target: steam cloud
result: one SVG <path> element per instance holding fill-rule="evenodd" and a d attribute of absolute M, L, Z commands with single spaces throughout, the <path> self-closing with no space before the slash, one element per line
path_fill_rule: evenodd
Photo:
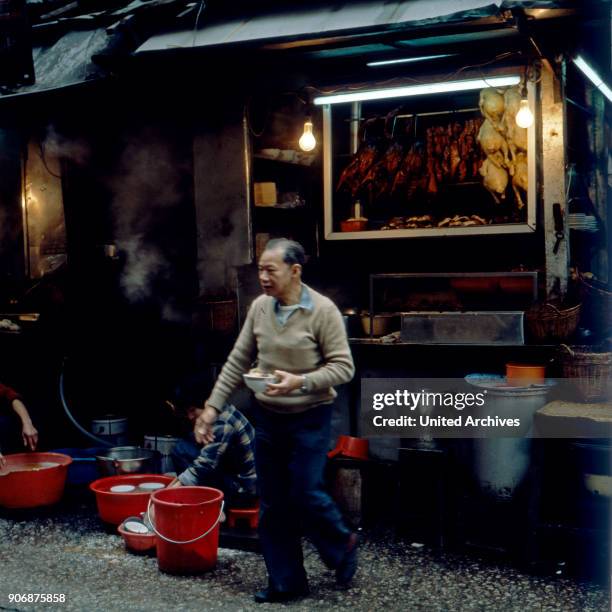
<path fill-rule="evenodd" d="M 174 158 L 168 145 L 150 129 L 127 143 L 120 158 L 118 170 L 110 185 L 114 194 L 112 206 L 113 210 L 116 240 L 119 247 L 127 257 L 121 280 L 121 286 L 128 300 L 135 302 L 152 297 L 155 280 L 171 274 L 171 267 L 159 247 L 159 233 L 165 217 L 165 211 L 178 203 L 181 197 L 180 178 L 181 168 Z M 170 305 L 164 304 L 163 315 L 173 320 L 177 316 Z"/>
<path fill-rule="evenodd" d="M 50 125 L 47 129 L 46 135 L 42 143 L 43 152 L 51 157 L 54 157 L 67 159 L 80 166 L 86 165 L 90 159 L 91 151 L 90 147 L 87 142 L 79 138 L 68 138 L 58 132 L 54 126 Z"/>

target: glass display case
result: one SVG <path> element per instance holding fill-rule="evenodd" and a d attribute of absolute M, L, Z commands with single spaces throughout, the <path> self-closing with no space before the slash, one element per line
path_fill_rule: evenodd
<path fill-rule="evenodd" d="M 341 240 L 533 232 L 536 220 L 535 126 L 520 128 L 514 120 L 523 97 L 534 114 L 534 85 L 530 83 L 523 89 L 518 71 L 504 76 L 510 86 L 488 87 L 493 81 L 504 82 L 500 77 L 412 86 L 391 90 L 373 90 L 375 99 L 352 100 L 351 95 L 323 96 L 315 102 L 322 106 L 323 124 L 324 208 L 324 233 L 327 240 Z"/>

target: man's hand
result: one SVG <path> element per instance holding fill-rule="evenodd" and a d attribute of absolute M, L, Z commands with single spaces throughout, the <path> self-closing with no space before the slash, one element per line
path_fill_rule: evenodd
<path fill-rule="evenodd" d="M 7 463 L 5 457 L 0 452 L 0 471 L 1 471 L 5 468 Z"/>
<path fill-rule="evenodd" d="M 22 438 L 24 446 L 25 447 L 32 451 L 35 451 L 37 446 L 38 440 L 38 432 L 31 422 L 24 422 L 22 430 Z"/>
<path fill-rule="evenodd" d="M 176 477 L 165 487 L 168 488 L 174 488 L 182 486 L 182 484 L 178 477 Z"/>
<path fill-rule="evenodd" d="M 218 415 L 218 411 L 207 403 L 206 403 L 203 411 L 196 420 L 194 427 L 194 435 L 197 443 L 205 445 L 214 441 L 213 431 L 212 427 L 216 420 Z"/>
<path fill-rule="evenodd" d="M 305 378 L 301 375 L 296 375 L 285 371 L 275 370 L 274 372 L 275 376 L 279 379 L 279 383 L 269 384 L 267 385 L 265 393 L 271 396 L 277 396 L 286 395 L 293 391 L 301 388 Z"/>

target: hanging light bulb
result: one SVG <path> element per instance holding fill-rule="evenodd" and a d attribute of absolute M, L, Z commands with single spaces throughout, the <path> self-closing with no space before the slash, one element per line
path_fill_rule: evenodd
<path fill-rule="evenodd" d="M 533 124 L 534 118 L 529 106 L 528 100 L 522 99 L 520 103 L 520 107 L 516 115 L 515 119 L 518 126 L 522 128 L 529 128 Z"/>
<path fill-rule="evenodd" d="M 529 103 L 527 97 L 527 92 L 525 83 L 523 82 L 521 89 L 521 100 L 519 109 L 516 114 L 515 119 L 518 126 L 522 128 L 529 128 L 533 124 L 534 118 L 532 113 L 529 107 Z"/>
<path fill-rule="evenodd" d="M 316 144 L 316 140 L 313 132 L 313 124 L 310 117 L 307 117 L 304 126 L 304 131 L 300 138 L 298 142 L 300 149 L 306 152 L 309 152 L 315 149 Z"/>

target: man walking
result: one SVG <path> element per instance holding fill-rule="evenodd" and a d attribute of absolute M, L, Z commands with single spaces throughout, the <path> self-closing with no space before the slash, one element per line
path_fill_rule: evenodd
<path fill-rule="evenodd" d="M 255 361 L 259 370 L 275 374 L 277 382 L 268 385 L 265 392 L 255 394 L 256 438 L 256 465 L 261 508 L 259 531 L 269 578 L 269 587 L 255 594 L 256 602 L 289 601 L 308 594 L 308 581 L 303 565 L 300 530 L 306 529 L 325 564 L 335 569 L 338 583 L 347 586 L 356 571 L 358 538 L 345 525 L 337 506 L 323 488 L 323 474 L 330 436 L 332 407 L 336 393 L 333 387 L 350 381 L 355 372 L 342 316 L 331 300 L 302 283 L 301 279 L 305 256 L 304 249 L 299 243 L 285 239 L 276 239 L 269 242 L 259 261 L 258 272 L 263 294 L 252 303 L 240 334 L 196 423 L 194 430 L 196 440 L 203 442 L 212 439 L 212 427 L 229 396 Z"/>

